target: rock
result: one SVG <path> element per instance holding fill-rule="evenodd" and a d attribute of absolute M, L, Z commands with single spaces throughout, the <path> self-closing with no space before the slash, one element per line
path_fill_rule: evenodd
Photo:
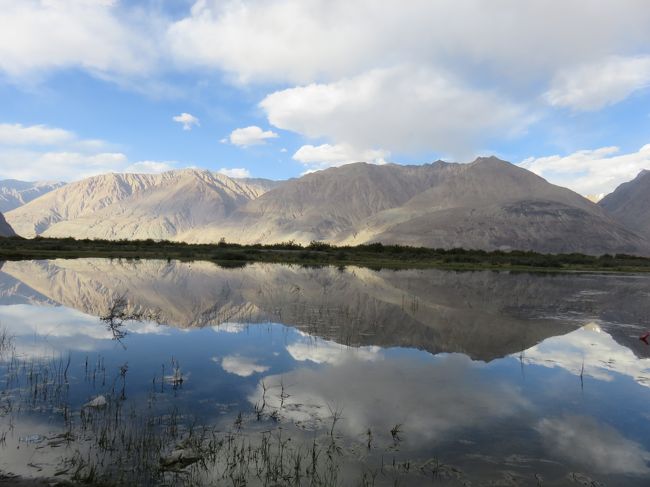
<path fill-rule="evenodd" d="M 199 461 L 200 457 L 194 450 L 188 449 L 176 449 L 167 456 L 165 457 L 161 457 L 160 462 L 162 469 L 169 470 L 179 468 L 184 468 Z"/>
<path fill-rule="evenodd" d="M 103 395 L 99 395 L 84 405 L 84 408 L 102 408 L 106 406 L 108 402 L 107 403 L 107 399 Z"/>

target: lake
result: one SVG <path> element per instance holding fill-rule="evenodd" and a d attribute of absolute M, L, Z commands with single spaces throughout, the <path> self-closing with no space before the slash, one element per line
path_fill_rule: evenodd
<path fill-rule="evenodd" d="M 642 486 L 650 483 L 650 347 L 638 338 L 650 328 L 650 275 L 558 274 L 312 267 L 261 264 L 224 268 L 212 263 L 145 260 L 74 259 L 68 260 L 5 262 L 0 269 L 0 472 L 25 477 L 135 485 L 610 485 Z"/>

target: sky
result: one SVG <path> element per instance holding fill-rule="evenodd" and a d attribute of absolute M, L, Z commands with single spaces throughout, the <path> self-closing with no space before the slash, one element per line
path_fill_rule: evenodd
<path fill-rule="evenodd" d="M 650 8 L 648 0 L 525 0 L 381 0 L 0 0 L 0 178 L 71 181 L 107 171 L 154 172 L 197 166 L 237 177 L 292 178 L 311 171 L 352 162 L 419 164 L 439 160 L 470 163 L 476 156 L 495 155 L 585 195 L 604 195 L 650 166 Z"/>

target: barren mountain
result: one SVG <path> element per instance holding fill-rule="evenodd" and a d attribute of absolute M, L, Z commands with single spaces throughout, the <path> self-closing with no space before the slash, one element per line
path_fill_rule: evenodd
<path fill-rule="evenodd" d="M 264 184 L 259 182 L 250 183 L 207 171 L 188 169 L 155 175 L 133 174 L 108 174 L 85 179 L 68 185 L 11 212 L 7 216 L 17 229 L 17 233 L 24 236 L 40 235 L 58 237 L 125 239 L 172 239 L 179 232 L 217 221 L 231 213 L 235 208 L 265 192 Z"/>
<path fill-rule="evenodd" d="M 15 233 L 12 228 L 7 222 L 1 212 L 0 215 L 0 237 L 4 237 L 15 236 Z"/>
<path fill-rule="evenodd" d="M 556 186 L 526 170 L 495 158 L 480 158 L 471 164 L 437 164 L 438 177 L 434 186 L 416 196 L 399 208 L 384 211 L 368 219 L 344 241 L 349 244 L 376 241 L 447 248 L 453 247 L 478 248 L 487 250 L 510 249 L 530 250 L 555 253 L 564 252 L 578 252 L 594 254 L 614 252 L 648 253 L 648 246 L 645 240 L 614 221 L 595 204 L 568 189 Z"/>
<path fill-rule="evenodd" d="M 388 208 L 398 207 L 420 192 L 432 186 L 435 175 L 430 166 L 373 165 L 358 163 L 309 174 L 297 179 L 290 180 L 237 210 L 229 221 L 219 226 L 212 226 L 182 235 L 181 239 L 191 241 L 216 241 L 223 236 L 230 241 L 249 243 L 255 242 L 277 242 L 289 240 L 306 243 L 312 240 L 338 241 L 340 235 L 355 228 L 368 217 Z"/>
<path fill-rule="evenodd" d="M 372 165 L 361 163 L 320 171 L 286 183 L 241 207 L 225 222 L 180 235 L 179 239 L 202 242 L 215 241 L 222 237 L 232 241 L 248 243 L 265 243 L 292 240 L 305 243 L 315 239 L 340 244 L 357 244 L 377 242 L 444 248 L 460 247 L 490 250 L 517 249 L 547 252 L 579 252 L 597 254 L 612 252 L 649 253 L 646 240 L 616 222 L 595 204 L 568 189 L 555 186 L 527 170 L 494 158 L 480 158 L 470 164 L 436 163 L 422 166 Z"/>
<path fill-rule="evenodd" d="M 7 179 L 9 180 L 0 180 L 0 212 L 7 212 L 25 204 L 41 196 L 66 184 L 63 182 L 29 182 Z"/>
<path fill-rule="evenodd" d="M 615 191 L 608 195 L 600 201 L 599 205 L 603 208 L 618 221 L 622 223 L 632 230 L 644 234 L 650 238 L 650 171 L 644 170 L 638 174 L 636 178 L 617 187 Z"/>

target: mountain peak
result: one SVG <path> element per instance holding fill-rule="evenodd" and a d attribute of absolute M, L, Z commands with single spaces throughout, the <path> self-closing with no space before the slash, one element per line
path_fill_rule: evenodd
<path fill-rule="evenodd" d="M 619 221 L 620 221 L 633 231 L 650 236 L 650 170 L 645 169 L 640 171 L 635 178 L 618 186 L 614 191 L 603 198 L 598 204 Z"/>
<path fill-rule="evenodd" d="M 513 166 L 510 162 L 503 160 L 495 156 L 480 156 L 475 159 L 470 165 L 496 165 L 494 164 Z"/>
<path fill-rule="evenodd" d="M 21 181 L 13 179 L 0 180 L 0 212 L 7 212 L 19 207 L 64 185 L 66 184 L 62 182 L 37 181 L 33 182 Z"/>

